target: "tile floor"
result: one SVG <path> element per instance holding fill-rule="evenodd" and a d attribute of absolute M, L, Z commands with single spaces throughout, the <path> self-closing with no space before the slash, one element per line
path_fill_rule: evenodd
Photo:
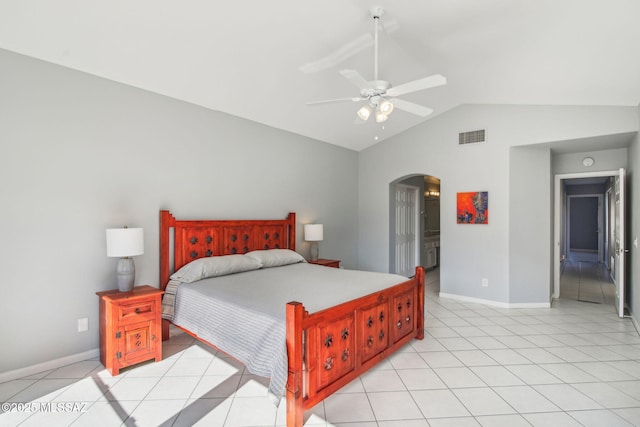
<path fill-rule="evenodd" d="M 615 286 L 610 277 L 611 276 L 602 263 L 598 263 L 597 253 L 589 252 L 571 251 L 567 259 L 564 263 L 561 278 L 560 297 L 599 304 L 615 304 Z"/>
<path fill-rule="evenodd" d="M 411 427 L 476 426 L 640 426 L 640 338 L 629 319 L 619 319 L 611 305 L 588 303 L 563 299 L 555 301 L 550 309 L 504 309 L 438 298 L 438 270 L 427 273 L 427 335 L 424 341 L 416 341 L 320 404 L 305 416 L 307 426 Z M 265 395 L 264 380 L 247 373 L 242 365 L 216 353 L 183 334 L 177 334 L 163 345 L 165 360 L 128 369 L 117 377 L 111 377 L 97 360 L 89 360 L 40 374 L 0 384 L 0 402 L 30 402 L 33 412 L 0 412 L 0 426 L 192 426 L 284 426 L 284 403 L 276 409 Z"/>

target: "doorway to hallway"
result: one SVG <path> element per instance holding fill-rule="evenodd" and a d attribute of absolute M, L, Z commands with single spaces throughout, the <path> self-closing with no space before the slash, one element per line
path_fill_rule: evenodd
<path fill-rule="evenodd" d="M 554 285 L 553 298 L 559 298 L 563 295 L 576 294 L 593 296 L 600 293 L 603 301 L 607 301 L 603 291 L 609 288 L 605 286 L 590 292 L 585 288 L 581 291 L 578 285 L 568 293 L 563 292 L 565 281 L 561 280 L 561 273 L 567 272 L 566 277 L 572 276 L 574 285 L 583 282 L 575 279 L 584 275 L 589 269 L 584 258 L 588 253 L 596 256 L 596 262 L 590 264 L 605 268 L 604 272 L 596 273 L 606 279 L 610 278 L 615 288 L 614 306 L 620 317 L 625 315 L 625 261 L 626 256 L 625 237 L 625 168 L 617 171 L 605 171 L 589 173 L 563 174 L 555 176 L 554 260 Z M 594 194 L 599 198 L 597 230 L 598 249 L 594 251 L 595 244 L 589 250 L 577 251 L 571 246 L 570 227 L 573 219 L 568 215 L 569 199 L 573 196 L 589 197 Z M 576 187 L 585 187 L 586 191 L 576 191 Z M 584 284 L 591 282 L 585 278 Z M 580 297 L 575 299 L 587 300 Z"/>

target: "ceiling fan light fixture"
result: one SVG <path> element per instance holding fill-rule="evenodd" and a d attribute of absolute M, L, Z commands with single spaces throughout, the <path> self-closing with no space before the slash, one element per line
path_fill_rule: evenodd
<path fill-rule="evenodd" d="M 367 121 L 371 114 L 373 110 L 371 106 L 368 104 L 364 104 L 357 112 L 358 117 L 364 121 Z"/>
<path fill-rule="evenodd" d="M 385 99 L 380 102 L 378 106 L 379 111 L 383 113 L 388 116 L 393 110 L 395 105 L 391 102 Z"/>
<path fill-rule="evenodd" d="M 383 112 L 376 108 L 375 117 L 377 123 L 381 123 L 385 121 L 389 118 L 388 114 L 387 114 Z"/>
<path fill-rule="evenodd" d="M 379 20 L 385 13 L 384 8 L 375 5 L 370 11 L 374 22 L 374 67 L 373 80 L 367 81 L 358 71 L 350 69 L 340 70 L 340 74 L 359 89 L 359 96 L 355 97 L 329 100 L 311 103 L 307 105 L 323 104 L 338 101 L 348 101 L 355 102 L 366 101 L 366 105 L 364 105 L 357 110 L 358 119 L 354 120 L 353 124 L 359 124 L 368 120 L 373 113 L 377 123 L 381 123 L 387 120 L 396 107 L 400 110 L 413 114 L 420 117 L 425 117 L 433 113 L 433 109 L 404 100 L 397 97 L 408 94 L 444 85 L 448 82 L 444 76 L 437 74 L 415 80 L 393 87 L 389 81 L 378 79 L 378 46 Z"/>

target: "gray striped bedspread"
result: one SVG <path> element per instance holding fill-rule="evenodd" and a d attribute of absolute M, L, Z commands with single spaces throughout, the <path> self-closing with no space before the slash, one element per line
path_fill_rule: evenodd
<path fill-rule="evenodd" d="M 286 303 L 293 301 L 303 302 L 306 310 L 312 313 L 380 290 L 408 280 L 405 276 L 331 268 L 305 263 L 300 263 L 281 267 L 268 268 L 186 283 L 172 281 L 168 284 L 163 301 L 163 317 L 186 329 L 214 345 L 222 351 L 244 363 L 250 373 L 270 378 L 268 394 L 277 406 L 285 390 L 288 369 L 286 346 Z"/>

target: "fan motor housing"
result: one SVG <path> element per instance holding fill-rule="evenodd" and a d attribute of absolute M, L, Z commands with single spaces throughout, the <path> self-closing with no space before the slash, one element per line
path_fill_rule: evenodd
<path fill-rule="evenodd" d="M 388 82 L 383 80 L 375 80 L 368 82 L 370 87 L 370 88 L 361 89 L 360 93 L 362 97 L 369 98 L 376 96 L 384 95 L 388 89 L 393 86 Z"/>

